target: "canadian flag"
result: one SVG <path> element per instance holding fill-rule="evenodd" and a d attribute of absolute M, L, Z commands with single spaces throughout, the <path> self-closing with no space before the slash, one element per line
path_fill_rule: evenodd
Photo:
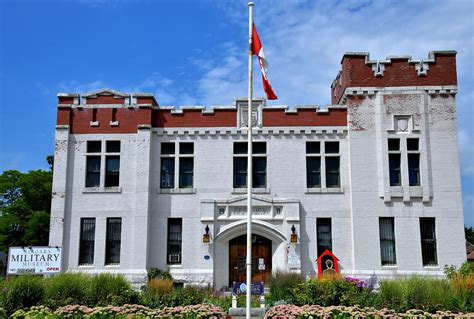
<path fill-rule="evenodd" d="M 252 39 L 252 53 L 257 56 L 262 74 L 262 78 L 264 90 L 267 96 L 267 99 L 276 101 L 277 97 L 272 88 L 269 80 L 267 76 L 267 72 L 268 64 L 261 42 L 256 29 L 255 24 L 253 24 Z"/>

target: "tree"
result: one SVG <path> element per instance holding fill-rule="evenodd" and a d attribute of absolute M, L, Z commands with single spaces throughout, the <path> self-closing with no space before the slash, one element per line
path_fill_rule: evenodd
<path fill-rule="evenodd" d="M 465 226 L 465 237 L 466 239 L 469 243 L 474 244 L 474 229 L 473 227 L 469 227 Z"/>
<path fill-rule="evenodd" d="M 4 207 L 12 203 L 21 196 L 21 192 L 18 183 L 22 175 L 23 174 L 15 170 L 8 170 L 3 173 L 0 177 L 0 194 L 3 195 L 3 200 L 0 207 Z"/>
<path fill-rule="evenodd" d="M 37 170 L 26 173 L 22 173 L 15 170 L 3 171 L 0 177 L 0 194 L 3 194 L 3 199 L 0 203 L 0 251 L 6 252 L 10 246 L 23 246 L 44 245 L 48 244 L 52 186 L 52 171 Z M 52 169 L 52 159 L 48 157 L 48 162 Z"/>

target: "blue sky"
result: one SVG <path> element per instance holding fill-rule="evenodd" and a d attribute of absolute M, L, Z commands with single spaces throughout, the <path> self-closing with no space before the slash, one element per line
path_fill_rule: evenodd
<path fill-rule="evenodd" d="M 24 171 L 48 167 L 44 157 L 53 153 L 56 94 L 60 92 L 86 92 L 106 87 L 124 91 L 152 92 L 161 105 L 230 105 L 234 96 L 246 96 L 247 1 L 227 1 L 67 0 L 0 0 L 0 173 L 9 168 Z M 330 85 L 339 68 L 342 54 L 347 51 L 368 51 L 373 59 L 383 59 L 388 55 L 411 55 L 416 59 L 426 59 L 430 50 L 457 50 L 459 91 L 457 99 L 460 153 L 465 223 L 474 227 L 474 114 L 471 102 L 474 98 L 474 1 L 351 0 L 347 1 L 273 1 L 255 0 L 255 20 L 270 63 L 269 76 L 280 99 L 270 104 L 329 104 Z M 263 96 L 260 83 L 255 86 L 257 96 Z"/>

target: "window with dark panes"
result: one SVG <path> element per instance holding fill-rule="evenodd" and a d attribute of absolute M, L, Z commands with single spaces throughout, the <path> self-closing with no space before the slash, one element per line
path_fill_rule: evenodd
<path fill-rule="evenodd" d="M 253 172 L 252 179 L 252 187 L 255 188 L 265 188 L 266 186 L 266 157 L 254 157 L 252 158 L 253 164 L 253 168 L 252 166 Z"/>
<path fill-rule="evenodd" d="M 306 153 L 309 154 L 320 154 L 320 142 L 318 141 L 309 141 L 307 142 L 306 143 Z"/>
<path fill-rule="evenodd" d="M 400 138 L 388 138 L 388 144 L 389 174 L 390 186 L 401 186 L 401 161 L 400 142 Z"/>
<path fill-rule="evenodd" d="M 326 249 L 332 252 L 332 235 L 331 222 L 331 218 L 318 218 L 316 219 L 317 227 L 317 250 L 318 258 Z"/>
<path fill-rule="evenodd" d="M 340 158 L 338 157 L 327 157 L 325 158 L 326 164 L 326 187 L 330 188 L 339 187 L 340 187 Z"/>
<path fill-rule="evenodd" d="M 388 141 L 388 151 L 400 151 L 400 139 L 398 138 L 389 138 Z"/>
<path fill-rule="evenodd" d="M 95 218 L 81 218 L 80 223 L 80 233 L 79 256 L 79 265 L 92 265 L 94 262 L 94 255 L 95 233 Z"/>
<path fill-rule="evenodd" d="M 100 172 L 101 160 L 101 156 L 87 156 L 86 159 L 86 181 L 85 186 L 88 187 L 99 187 L 100 185 Z"/>
<path fill-rule="evenodd" d="M 106 141 L 106 152 L 107 154 L 105 158 L 105 170 L 106 168 L 105 176 L 105 180 L 104 187 L 115 187 L 119 186 L 120 164 L 120 141 Z M 115 155 L 110 155 L 108 154 L 115 153 Z"/>
<path fill-rule="evenodd" d="M 438 266 L 437 253 L 436 239 L 435 226 L 435 218 L 424 217 L 419 219 L 420 225 L 421 246 L 422 250 L 422 260 L 423 266 Z"/>
<path fill-rule="evenodd" d="M 340 187 L 340 166 L 339 145 L 339 141 L 327 141 L 324 143 L 325 161 L 325 168 L 326 188 L 335 188 Z"/>
<path fill-rule="evenodd" d="M 407 150 L 410 151 L 419 151 L 419 139 L 417 138 L 407 138 Z"/>
<path fill-rule="evenodd" d="M 107 218 L 106 241 L 106 249 L 105 264 L 120 264 L 121 236 L 121 218 Z"/>
<path fill-rule="evenodd" d="M 394 221 L 394 217 L 380 217 L 379 220 L 380 250 L 381 248 L 381 263 L 383 266 L 388 265 L 396 265 L 396 248 L 395 244 Z"/>
<path fill-rule="evenodd" d="M 194 150 L 194 143 L 190 142 L 179 143 L 179 188 L 193 188 L 194 157 L 193 159 Z"/>
<path fill-rule="evenodd" d="M 106 141 L 106 152 L 109 153 L 120 153 L 121 150 L 120 145 L 120 141 Z"/>
<path fill-rule="evenodd" d="M 180 151 L 178 152 L 182 155 L 190 155 L 194 154 L 194 144 L 191 142 L 185 142 L 179 144 Z"/>
<path fill-rule="evenodd" d="M 119 186 L 120 160 L 120 156 L 106 156 L 106 166 L 105 183 L 105 187 L 114 187 Z"/>
<path fill-rule="evenodd" d="M 389 154 L 389 168 L 390 186 L 401 186 L 401 154 Z"/>
<path fill-rule="evenodd" d="M 234 172 L 233 187 L 236 188 L 242 188 L 247 186 L 247 158 L 245 157 L 234 157 L 233 162 Z"/>
<path fill-rule="evenodd" d="M 102 186 L 107 187 L 112 187 L 119 186 L 120 164 L 120 141 L 105 141 L 105 155 L 103 152 L 101 141 L 87 141 L 86 168 L 86 180 L 85 187 L 98 187 Z M 104 161 L 105 167 L 105 172 L 104 177 L 106 179 L 101 182 L 101 171 L 102 161 Z"/>
<path fill-rule="evenodd" d="M 167 262 L 169 264 L 181 264 L 182 246 L 182 218 L 168 218 L 168 227 L 167 250 L 167 257 L 168 255 Z"/>
<path fill-rule="evenodd" d="M 409 185 L 412 186 L 419 186 L 421 185 L 420 180 L 420 154 L 408 154 L 408 160 L 409 180 Z"/>
<path fill-rule="evenodd" d="M 182 188 L 192 188 L 193 186 L 193 158 L 185 157 L 181 157 L 179 160 L 179 187 Z"/>
<path fill-rule="evenodd" d="M 267 184 L 266 176 L 267 178 L 266 169 L 267 164 L 266 157 L 266 142 L 252 142 L 252 187 L 257 188 L 265 188 Z M 248 147 L 247 142 L 234 142 L 233 149 L 234 147 L 234 155 L 233 164 L 234 167 L 233 188 L 242 188 L 247 187 L 247 155 Z"/>
<path fill-rule="evenodd" d="M 320 146 L 320 142 L 309 141 L 311 142 L 306 142 L 306 174 L 307 188 L 321 187 L 321 167 Z"/>
<path fill-rule="evenodd" d="M 307 177 L 307 188 L 310 188 L 321 187 L 321 161 L 320 157 L 307 157 L 306 159 Z"/>
<path fill-rule="evenodd" d="M 161 188 L 174 188 L 174 179 L 175 165 L 175 161 L 174 157 L 172 158 L 161 158 Z"/>
<path fill-rule="evenodd" d="M 409 186 L 421 186 L 420 169 L 420 163 L 419 142 L 419 138 L 407 138 L 407 154 L 408 164 Z"/>
<path fill-rule="evenodd" d="M 325 142 L 325 153 L 328 154 L 338 154 L 339 152 L 339 142 L 337 141 L 329 141 Z"/>
<path fill-rule="evenodd" d="M 87 153 L 100 153 L 101 151 L 101 141 L 87 141 Z"/>
<path fill-rule="evenodd" d="M 86 178 L 85 187 L 100 187 L 100 179 L 101 159 L 100 155 L 102 142 L 100 141 L 87 141 L 87 146 L 86 153 L 87 151 L 86 162 Z M 99 153 L 99 155 L 89 155 L 89 154 Z"/>
<path fill-rule="evenodd" d="M 168 142 L 165 142 L 161 143 L 161 154 L 164 155 L 174 155 L 175 153 L 175 143 Z"/>
<path fill-rule="evenodd" d="M 175 184 L 175 143 L 163 142 L 161 145 L 161 184 L 160 182 L 161 188 L 174 188 Z"/>

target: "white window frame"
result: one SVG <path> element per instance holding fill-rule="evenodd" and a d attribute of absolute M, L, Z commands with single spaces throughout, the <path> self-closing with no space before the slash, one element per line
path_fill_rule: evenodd
<path fill-rule="evenodd" d="M 196 165 L 195 156 L 195 150 L 194 148 L 196 144 L 192 141 L 164 141 L 160 143 L 160 164 L 159 168 L 160 172 L 159 181 L 159 193 L 196 193 L 195 184 L 195 163 Z M 193 158 L 193 180 L 192 187 L 180 187 L 180 158 Z M 173 174 L 174 178 L 174 183 L 173 187 L 169 188 L 162 188 L 161 182 L 162 178 L 162 159 L 171 157 L 174 161 L 174 170 Z M 193 154 L 180 154 L 180 143 L 189 143 L 193 144 Z M 174 154 L 161 154 L 161 148 L 164 143 L 174 143 Z"/>
<path fill-rule="evenodd" d="M 117 139 L 104 140 L 92 139 L 86 141 L 86 148 L 84 156 L 85 157 L 84 164 L 85 162 L 84 171 L 84 184 L 83 193 L 90 192 L 104 191 L 105 192 L 121 192 L 121 181 L 120 177 L 122 174 L 122 145 L 121 140 Z M 119 165 L 119 185 L 115 186 L 105 187 L 106 169 L 106 156 L 118 156 L 120 164 Z M 87 157 L 95 156 L 100 157 L 100 171 L 99 186 L 95 186 L 89 187 L 86 186 L 87 172 Z M 107 142 L 114 142 L 112 141 L 120 142 L 120 152 L 106 152 Z M 94 152 L 89 153 L 87 150 L 87 146 L 89 142 L 100 142 L 101 146 L 100 152 Z"/>
<path fill-rule="evenodd" d="M 341 149 L 342 145 L 341 140 L 324 139 L 322 140 L 305 140 L 305 165 L 307 165 L 306 158 L 311 157 L 320 157 L 320 180 L 321 186 L 317 187 L 307 188 L 307 166 L 305 166 L 305 172 L 304 170 L 305 178 L 305 185 L 306 189 L 305 193 L 309 194 L 312 193 L 344 193 L 343 185 L 342 170 Z M 327 187 L 326 179 L 326 159 L 332 157 L 339 157 L 339 187 Z M 320 154 L 306 152 L 306 142 L 320 142 Z M 338 153 L 326 153 L 326 142 L 338 142 Z"/>

